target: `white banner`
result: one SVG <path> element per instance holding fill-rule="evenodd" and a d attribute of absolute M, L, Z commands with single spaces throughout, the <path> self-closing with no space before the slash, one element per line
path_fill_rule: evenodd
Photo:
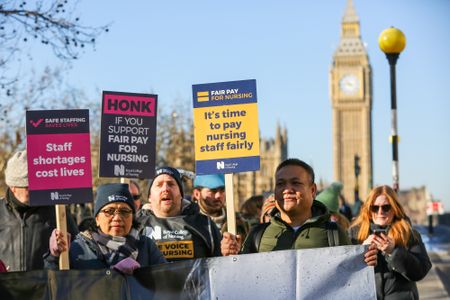
<path fill-rule="evenodd" d="M 205 259 L 187 260 L 136 269 L 133 276 L 124 275 L 112 270 L 73 270 L 63 271 L 41 270 L 21 272 L 0 273 L 0 294 L 3 299 L 26 299 L 30 300 L 71 299 L 96 300 L 100 298 L 111 300 L 168 299 L 172 300 L 211 299 L 283 299 L 315 299 L 353 299 L 376 299 L 374 272 L 373 267 L 368 267 L 363 260 L 364 246 L 342 246 L 338 247 L 301 250 L 291 250 Z"/>
<path fill-rule="evenodd" d="M 373 267 L 368 267 L 364 261 L 363 253 L 365 252 L 365 246 L 339 246 L 339 247 L 278 251 L 216 258 L 208 260 L 210 288 L 210 299 L 341 299 L 376 299 L 376 293 Z"/>

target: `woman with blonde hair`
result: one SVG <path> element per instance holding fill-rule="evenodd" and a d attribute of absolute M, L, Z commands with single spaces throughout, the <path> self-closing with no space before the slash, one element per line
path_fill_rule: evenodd
<path fill-rule="evenodd" d="M 412 228 L 411 224 L 402 207 L 394 190 L 388 186 L 382 185 L 372 190 L 361 208 L 359 216 L 353 222 L 349 230 L 349 234 L 353 244 L 362 244 L 366 245 L 375 244 L 379 251 L 375 275 L 377 294 L 377 299 L 419 299 L 417 287 L 415 282 L 423 279 L 431 268 L 431 263 L 419 233 Z"/>

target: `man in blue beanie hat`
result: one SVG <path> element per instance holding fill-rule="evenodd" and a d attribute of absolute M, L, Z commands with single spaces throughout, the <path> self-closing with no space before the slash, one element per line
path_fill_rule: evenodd
<path fill-rule="evenodd" d="M 220 256 L 220 245 L 221 235 L 218 229 L 209 217 L 200 213 L 199 206 L 195 203 L 183 198 L 184 193 L 180 174 L 177 169 L 167 166 L 165 166 L 157 169 L 154 177 L 150 184 L 149 195 L 150 210 L 142 209 L 139 213 L 139 217 L 138 221 L 142 224 L 141 233 L 155 240 L 160 250 L 168 261 L 176 261 L 188 259 L 207 257 Z"/>

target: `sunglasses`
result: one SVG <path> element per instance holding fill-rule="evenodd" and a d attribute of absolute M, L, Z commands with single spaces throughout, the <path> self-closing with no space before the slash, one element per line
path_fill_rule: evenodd
<path fill-rule="evenodd" d="M 110 209 L 105 209 L 100 211 L 107 217 L 111 217 L 117 214 L 121 215 L 120 216 L 125 218 L 131 215 L 133 211 L 129 209 L 120 209 L 108 208 Z"/>
<path fill-rule="evenodd" d="M 141 198 L 141 194 L 137 195 L 132 195 L 133 200 L 135 200 L 135 201 L 140 199 Z"/>
<path fill-rule="evenodd" d="M 370 208 L 373 213 L 378 213 L 380 208 L 382 209 L 382 211 L 386 213 L 390 211 L 391 209 L 391 205 L 389 204 L 385 204 L 387 205 L 382 205 L 380 206 L 376 205 L 372 205 L 371 208 Z"/>

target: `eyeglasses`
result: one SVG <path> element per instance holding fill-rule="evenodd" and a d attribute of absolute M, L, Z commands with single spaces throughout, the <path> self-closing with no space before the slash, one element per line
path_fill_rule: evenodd
<path fill-rule="evenodd" d="M 379 206 L 377 205 L 372 205 L 371 207 L 371 211 L 374 213 L 378 213 L 380 208 L 382 209 L 382 211 L 386 213 L 390 211 L 391 210 L 391 206 L 390 204 L 387 204 Z"/>
<path fill-rule="evenodd" d="M 125 218 L 131 215 L 133 211 L 129 209 L 120 209 L 108 208 L 110 209 L 105 209 L 100 211 L 107 217 L 111 217 L 117 214 L 120 214 L 118 215 Z"/>
<path fill-rule="evenodd" d="M 133 200 L 137 201 L 138 200 L 141 198 L 141 194 L 137 194 L 139 195 L 132 195 Z"/>

